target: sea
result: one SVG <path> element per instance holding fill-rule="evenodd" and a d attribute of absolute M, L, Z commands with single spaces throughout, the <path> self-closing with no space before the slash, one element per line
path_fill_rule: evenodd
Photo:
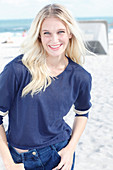
<path fill-rule="evenodd" d="M 10 20 L 0 20 L 0 38 L 2 34 L 2 38 L 3 36 L 7 36 L 9 35 L 15 37 L 15 36 L 18 37 L 23 35 L 21 34 L 25 31 L 28 31 L 33 20 L 34 19 L 14 19 Z M 107 21 L 108 25 L 108 29 L 109 33 L 112 29 L 113 32 L 113 16 L 111 17 L 85 17 L 79 18 L 81 17 L 76 18 L 77 21 L 83 21 L 98 20 L 103 20 Z"/>

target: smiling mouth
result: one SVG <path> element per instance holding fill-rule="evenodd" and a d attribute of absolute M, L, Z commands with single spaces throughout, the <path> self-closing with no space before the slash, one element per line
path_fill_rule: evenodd
<path fill-rule="evenodd" d="M 57 50 L 63 45 L 61 44 L 57 45 L 49 45 L 49 49 L 50 48 L 53 50 Z"/>

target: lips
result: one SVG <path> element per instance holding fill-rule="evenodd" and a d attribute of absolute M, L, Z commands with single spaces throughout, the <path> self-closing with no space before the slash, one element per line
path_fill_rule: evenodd
<path fill-rule="evenodd" d="M 53 50 L 58 50 L 62 45 L 63 44 L 60 44 L 56 45 L 49 45 L 49 49 L 50 48 Z"/>

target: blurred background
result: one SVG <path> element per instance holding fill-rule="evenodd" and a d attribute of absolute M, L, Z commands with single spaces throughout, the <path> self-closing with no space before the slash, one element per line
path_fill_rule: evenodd
<path fill-rule="evenodd" d="M 21 36 L 22 34 L 23 33 L 23 36 L 26 35 L 22 32 L 26 31 L 28 30 L 33 19 L 41 8 L 45 5 L 47 4 L 54 3 L 59 3 L 63 5 L 69 9 L 72 14 L 75 18 L 75 19 L 79 21 L 84 20 L 106 20 L 108 24 L 109 30 L 110 33 L 113 28 L 113 0 L 109 0 L 105 1 L 101 0 L 94 0 L 96 1 L 91 0 L 87 0 L 87 2 L 84 0 L 37 0 L 0 0 L 0 39 L 3 34 L 3 33 L 7 33 L 5 39 L 8 35 L 9 37 L 14 36 Z M 1 42 L 2 40 L 2 39 L 0 40 Z"/>

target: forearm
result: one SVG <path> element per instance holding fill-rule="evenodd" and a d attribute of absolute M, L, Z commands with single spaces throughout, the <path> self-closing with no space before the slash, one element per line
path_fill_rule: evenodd
<path fill-rule="evenodd" d="M 3 125 L 0 125 L 0 155 L 2 158 L 5 168 L 7 169 L 7 168 L 10 164 L 14 164 L 14 162 L 11 156 L 8 146 L 5 132 Z"/>
<path fill-rule="evenodd" d="M 61 169 L 71 169 L 73 160 L 73 155 L 75 151 L 75 149 L 80 137 L 82 134 L 85 128 L 87 122 L 87 118 L 85 117 L 76 117 L 74 121 L 73 129 L 72 131 L 72 135 L 70 140 L 67 146 L 58 152 L 58 153 L 61 157 L 61 160 L 57 167 L 56 167 L 52 170 Z"/>
<path fill-rule="evenodd" d="M 73 152 L 75 151 L 76 147 L 81 136 L 86 126 L 87 121 L 87 117 L 81 117 L 83 116 L 79 117 L 76 117 L 74 121 L 72 133 L 71 138 L 68 145 L 69 149 Z"/>

